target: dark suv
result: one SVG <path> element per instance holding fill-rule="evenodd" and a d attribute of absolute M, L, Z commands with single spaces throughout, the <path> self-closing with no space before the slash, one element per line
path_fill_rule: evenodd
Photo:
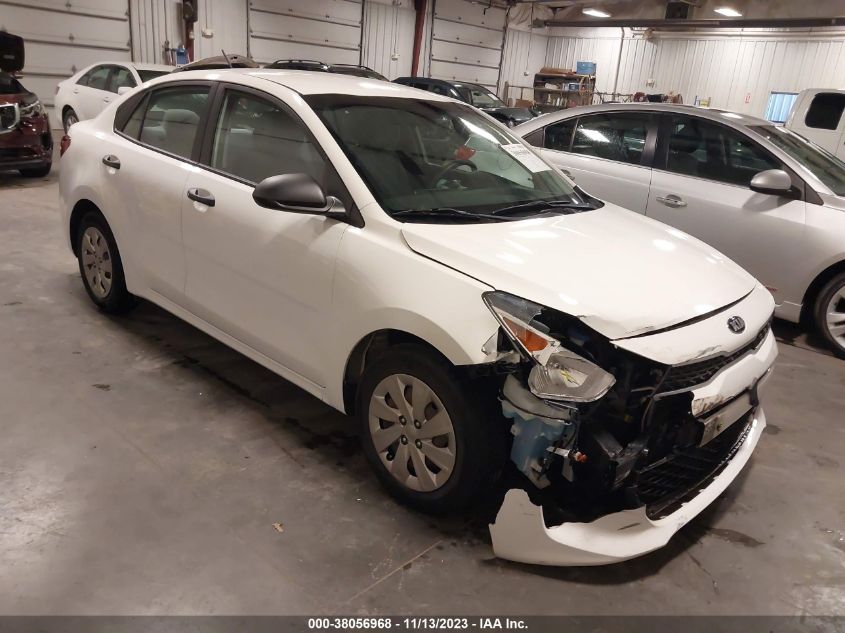
<path fill-rule="evenodd" d="M 52 139 L 49 121 L 46 113 L 36 94 L 29 91 L 11 74 L 0 71 L 0 170 L 19 170 L 24 177 L 44 177 L 50 172 L 52 163 Z"/>
<path fill-rule="evenodd" d="M 505 124 L 509 127 L 513 127 L 534 118 L 537 114 L 526 108 L 513 108 L 509 107 L 491 91 L 479 84 L 419 77 L 400 77 L 393 82 L 435 93 L 462 101 L 474 106 Z"/>
<path fill-rule="evenodd" d="M 330 64 L 318 61 L 310 60 L 278 60 L 266 66 L 266 68 L 272 69 L 305 70 L 350 75 L 365 78 L 385 81 L 389 81 L 386 77 L 368 67 L 360 65 L 344 64 Z"/>

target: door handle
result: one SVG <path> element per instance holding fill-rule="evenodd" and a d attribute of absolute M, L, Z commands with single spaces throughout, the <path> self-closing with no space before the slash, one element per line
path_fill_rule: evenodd
<path fill-rule="evenodd" d="M 215 198 L 209 191 L 199 188 L 193 188 L 188 190 L 187 197 L 192 200 L 200 203 L 208 207 L 215 207 Z"/>
<path fill-rule="evenodd" d="M 673 194 L 671 194 L 664 197 L 663 196 L 659 196 L 655 199 L 659 202 L 667 206 L 674 208 L 679 208 L 687 206 L 686 202 L 678 196 Z"/>
<path fill-rule="evenodd" d="M 109 102 L 111 101 L 111 97 L 105 97 L 101 100 L 103 100 L 103 102 Z"/>
<path fill-rule="evenodd" d="M 120 161 L 118 157 L 114 155 L 107 155 L 102 158 L 102 163 L 108 167 L 115 169 L 120 169 L 121 165 Z"/>
<path fill-rule="evenodd" d="M 564 168 L 560 168 L 563 174 L 569 178 L 572 179 L 572 175 L 570 171 L 569 170 Z"/>

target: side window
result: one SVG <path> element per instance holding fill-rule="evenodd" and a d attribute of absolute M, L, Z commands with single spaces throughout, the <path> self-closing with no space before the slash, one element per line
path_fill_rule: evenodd
<path fill-rule="evenodd" d="M 579 118 L 572 143 L 571 152 L 636 165 L 641 164 L 650 118 L 649 113 L 617 113 L 586 116 Z"/>
<path fill-rule="evenodd" d="M 525 135 L 523 138 L 524 141 L 535 147 L 544 147 L 544 138 L 545 128 L 540 128 L 536 130 Z"/>
<path fill-rule="evenodd" d="M 759 145 L 741 133 L 729 128 L 694 117 L 679 116 L 672 119 L 668 148 L 666 170 L 673 172 L 746 187 L 756 173 L 770 169 L 782 169 L 782 164 Z"/>
<path fill-rule="evenodd" d="M 845 93 L 820 93 L 814 97 L 805 117 L 805 123 L 807 127 L 821 129 L 836 130 L 845 109 Z"/>
<path fill-rule="evenodd" d="M 250 94 L 229 90 L 226 94 L 216 127 L 210 163 L 210 167 L 244 179 L 255 184 L 270 176 L 291 173 L 307 173 L 325 187 L 325 162 L 310 140 L 302 124 L 286 111 L 270 101 Z"/>
<path fill-rule="evenodd" d="M 544 148 L 561 151 L 569 151 L 577 118 L 572 118 L 547 126 L 546 131 L 544 144 Z"/>
<path fill-rule="evenodd" d="M 437 84 L 429 84 L 426 86 L 427 90 L 439 95 L 447 96 L 451 96 L 447 87 Z"/>
<path fill-rule="evenodd" d="M 112 93 L 117 93 L 119 88 L 124 87 L 134 88 L 137 85 L 131 73 L 127 68 L 115 66 L 111 77 L 109 89 Z"/>
<path fill-rule="evenodd" d="M 190 158 L 198 128 L 208 104 L 209 86 L 187 86 L 169 87 L 153 91 L 149 97 L 141 128 L 139 139 L 143 143 L 181 157 Z"/>
<path fill-rule="evenodd" d="M 99 66 L 92 69 L 82 77 L 79 83 L 95 89 L 106 90 L 111 68 L 110 66 Z"/>
<path fill-rule="evenodd" d="M 137 140 L 139 139 L 147 103 L 147 98 L 142 98 L 135 108 L 123 127 L 121 131 L 126 135 Z M 116 118 L 122 114 L 119 109 L 117 117 Z"/>

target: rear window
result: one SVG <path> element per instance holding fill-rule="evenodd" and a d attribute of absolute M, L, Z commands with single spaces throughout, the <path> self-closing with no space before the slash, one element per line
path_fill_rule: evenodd
<path fill-rule="evenodd" d="M 805 123 L 809 128 L 836 130 L 845 108 L 845 93 L 820 93 L 815 96 L 805 117 Z"/>

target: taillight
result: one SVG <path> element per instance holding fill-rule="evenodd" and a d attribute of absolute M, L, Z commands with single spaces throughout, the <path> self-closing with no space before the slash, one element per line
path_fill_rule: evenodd
<path fill-rule="evenodd" d="M 60 145 L 60 157 L 64 155 L 69 148 L 71 144 L 71 138 L 67 133 L 61 138 Z"/>

